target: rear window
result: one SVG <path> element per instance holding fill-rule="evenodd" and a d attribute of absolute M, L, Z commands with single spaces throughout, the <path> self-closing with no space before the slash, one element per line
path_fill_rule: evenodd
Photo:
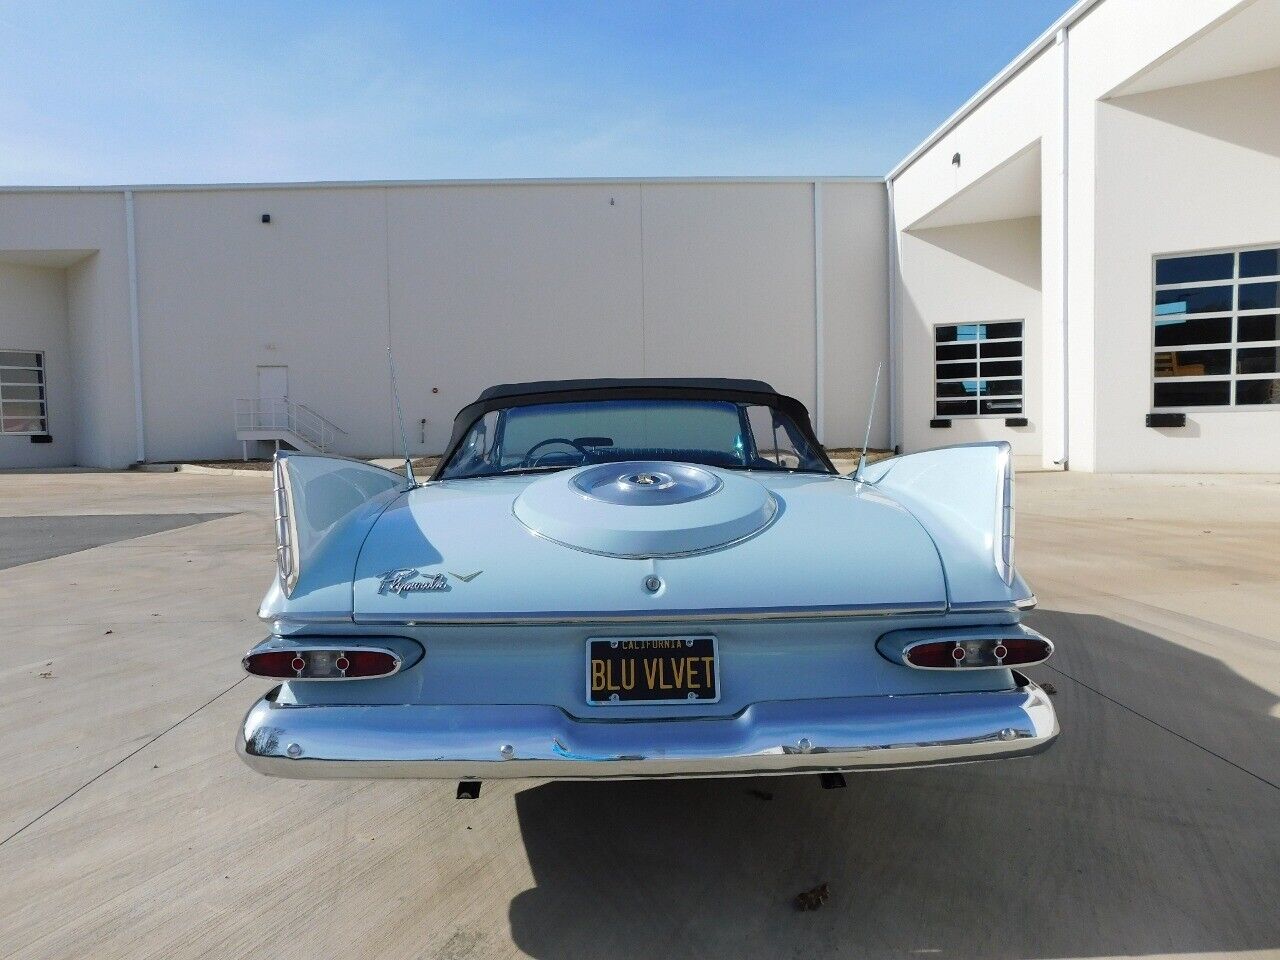
<path fill-rule="evenodd" d="M 787 415 L 771 407 L 716 400 L 622 399 L 515 406 L 488 413 L 474 424 L 440 476 L 446 478 L 553 469 L 627 460 L 671 460 L 726 468 L 828 471 L 825 462 L 801 429 Z"/>

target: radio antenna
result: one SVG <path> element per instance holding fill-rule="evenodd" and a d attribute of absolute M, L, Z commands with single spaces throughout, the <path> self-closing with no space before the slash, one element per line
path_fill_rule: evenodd
<path fill-rule="evenodd" d="M 405 472 L 410 488 L 418 486 L 414 473 L 408 446 L 401 406 L 398 394 L 395 368 L 391 346 L 388 345 L 387 350 L 390 374 L 391 390 L 399 427 L 405 464 Z"/>
<path fill-rule="evenodd" d="M 883 365 L 883 360 L 878 365 L 874 383 L 864 441 L 857 467 L 853 479 L 860 483 L 866 463 L 867 452 L 869 445 L 869 439 L 873 421 L 878 393 L 878 386 Z"/>

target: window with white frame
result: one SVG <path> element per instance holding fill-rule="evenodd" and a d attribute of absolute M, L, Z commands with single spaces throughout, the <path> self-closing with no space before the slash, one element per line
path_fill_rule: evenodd
<path fill-rule="evenodd" d="M 1212 407 L 1250 407 L 1280 403 L 1280 246 L 1156 258 L 1153 306 L 1153 408 Z"/>
<path fill-rule="evenodd" d="M 40 352 L 0 350 L 0 434 L 42 435 L 48 432 L 44 354 Z"/>
<path fill-rule="evenodd" d="M 1023 323 L 1020 319 L 984 323 L 935 326 L 935 416 L 943 418 L 1019 416 L 1023 411 Z"/>

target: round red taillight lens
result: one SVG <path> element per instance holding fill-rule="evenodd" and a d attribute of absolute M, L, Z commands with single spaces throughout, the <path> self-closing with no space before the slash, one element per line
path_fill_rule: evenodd
<path fill-rule="evenodd" d="M 297 670 L 292 666 L 296 656 L 294 651 L 268 651 L 248 655 L 243 659 L 242 664 L 246 672 L 258 676 L 277 678 L 297 677 Z"/>
<path fill-rule="evenodd" d="M 1019 638 L 1002 641 L 1008 652 L 1004 658 L 1004 663 L 1013 665 L 1038 663 L 1048 659 L 1053 651 L 1052 645 L 1044 640 L 1029 638 Z"/>
<path fill-rule="evenodd" d="M 948 641 L 919 644 L 910 648 L 905 655 L 909 664 L 919 667 L 936 668 L 948 668 L 958 666 L 953 656 L 957 645 Z"/>
<path fill-rule="evenodd" d="M 398 663 L 397 659 L 390 654 L 382 651 L 362 650 L 352 650 L 346 652 L 345 657 L 350 663 L 345 672 L 347 677 L 375 677 L 392 673 L 397 669 Z"/>

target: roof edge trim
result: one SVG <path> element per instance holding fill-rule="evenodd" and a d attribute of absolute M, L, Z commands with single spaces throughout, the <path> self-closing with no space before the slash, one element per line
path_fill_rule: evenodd
<path fill-rule="evenodd" d="M 174 192 L 275 190 L 306 189 L 350 189 L 418 187 L 563 186 L 616 186 L 710 184 L 741 184 L 886 183 L 883 176 L 833 176 L 701 176 L 679 177 L 606 177 L 368 180 L 330 180 L 254 183 L 250 182 L 170 184 L 110 185 L 0 185 L 0 193 L 73 193 Z"/>
<path fill-rule="evenodd" d="M 1004 86 L 1038 55 L 1054 43 L 1060 31 L 1067 30 L 1099 4 L 1103 0 L 1080 0 L 1061 16 L 1015 58 L 965 102 L 924 140 L 886 174 L 885 179 L 890 181 L 894 180 Z"/>

